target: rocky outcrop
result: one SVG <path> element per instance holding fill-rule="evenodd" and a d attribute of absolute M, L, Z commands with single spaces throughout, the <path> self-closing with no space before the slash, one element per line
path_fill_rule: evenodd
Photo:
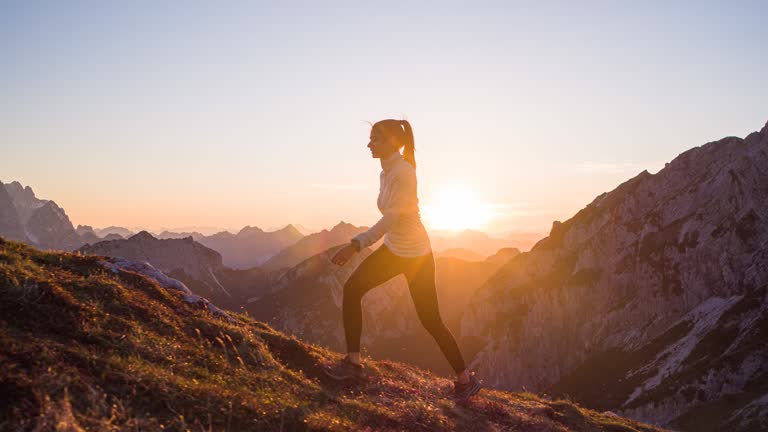
<path fill-rule="evenodd" d="M 40 207 L 33 212 L 26 223 L 27 231 L 30 237 L 37 244 L 44 248 L 70 251 L 76 249 L 82 245 L 83 241 L 74 228 L 69 218 L 64 211 L 55 202 L 48 200 Z"/>
<path fill-rule="evenodd" d="M 23 223 L 18 213 L 11 196 L 0 182 L 0 236 L 10 240 L 22 241 L 27 242 L 29 241 L 25 231 Z"/>
<path fill-rule="evenodd" d="M 196 242 L 190 237 L 183 239 L 171 239 L 159 240 L 146 231 L 142 231 L 127 239 L 104 241 L 91 245 L 86 245 L 80 248 L 80 252 L 149 262 L 153 266 L 165 273 L 180 271 L 201 282 L 209 289 L 198 294 L 208 297 L 212 294 L 221 293 L 228 294 L 226 289 L 218 280 L 215 273 L 223 268 L 221 254 Z"/>
<path fill-rule="evenodd" d="M 566 222 L 554 222 L 549 236 L 503 266 L 473 297 L 461 322 L 462 335 L 480 341 L 474 365 L 497 388 L 567 393 L 585 405 L 619 412 L 642 420 L 689 430 L 748 430 L 745 413 L 765 413 L 768 384 L 768 152 L 768 127 L 743 139 L 730 137 L 685 151 L 654 175 L 645 171 L 598 197 Z M 588 388 L 576 388 L 587 381 Z"/>
<path fill-rule="evenodd" d="M 22 224 L 26 225 L 33 214 L 49 200 L 38 199 L 30 186 L 23 187 L 18 181 L 14 181 L 5 185 L 5 188 L 13 201 L 21 220 Z"/>
<path fill-rule="evenodd" d="M 81 238 L 63 209 L 58 206 L 54 201 L 37 198 L 30 186 L 23 187 L 19 182 L 15 181 L 1 186 L 0 199 L 0 224 L 6 223 L 6 226 L 0 226 L 0 235 L 22 241 L 44 249 L 56 249 L 70 251 L 79 247 L 86 241 L 94 239 L 91 237 Z M 14 219 L 15 212 L 17 223 L 9 222 Z M 22 234 L 18 234 L 20 225 Z"/>
<path fill-rule="evenodd" d="M 166 275 L 146 261 L 132 260 L 121 258 L 109 257 L 98 262 L 100 264 L 114 273 L 128 272 L 129 273 L 138 273 L 152 280 L 163 288 L 179 291 L 184 294 L 182 298 L 185 302 L 193 304 L 199 308 L 207 310 L 213 315 L 224 320 L 232 323 L 236 322 L 228 313 L 220 309 L 206 299 L 194 293 L 183 283 Z"/>

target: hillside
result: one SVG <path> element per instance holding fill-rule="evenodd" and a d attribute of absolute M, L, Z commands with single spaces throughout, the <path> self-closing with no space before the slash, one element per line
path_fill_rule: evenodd
<path fill-rule="evenodd" d="M 448 398 L 451 382 L 410 366 L 388 361 L 369 361 L 376 374 L 356 385 L 341 385 L 324 379 L 319 366 L 341 355 L 303 342 L 243 315 L 224 313 L 200 297 L 191 294 L 184 285 L 145 265 L 104 257 L 43 251 L 0 238 L 0 362 L 4 367 L 0 380 L 0 430 L 328 430 L 438 430 L 639 431 L 659 430 L 608 413 L 600 414 L 564 400 L 551 401 L 531 394 L 484 390 L 466 405 L 457 406 Z"/>

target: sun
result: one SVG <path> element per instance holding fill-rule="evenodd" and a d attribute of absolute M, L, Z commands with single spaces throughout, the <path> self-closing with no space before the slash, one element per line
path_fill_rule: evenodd
<path fill-rule="evenodd" d="M 488 205 L 482 202 L 472 190 L 464 184 L 447 185 L 437 192 L 433 201 L 422 206 L 422 212 L 425 222 L 431 229 L 457 231 L 469 229 L 480 229 L 485 228 L 491 219 L 492 215 Z"/>

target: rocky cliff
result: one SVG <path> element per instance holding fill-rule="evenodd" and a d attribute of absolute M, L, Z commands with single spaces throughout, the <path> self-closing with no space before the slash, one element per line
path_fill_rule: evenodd
<path fill-rule="evenodd" d="M 30 186 L 23 187 L 17 180 L 7 184 L 0 183 L 2 190 L 0 198 L 0 235 L 10 239 L 20 240 L 42 248 L 64 250 L 70 251 L 82 245 L 84 241 L 76 231 L 64 210 L 53 201 L 40 199 L 36 197 Z M 17 223 L 10 222 L 16 214 Z M 20 225 L 23 235 L 18 234 Z"/>
<path fill-rule="evenodd" d="M 644 171 L 609 192 L 600 195 L 567 221 L 554 223 L 549 236 L 505 265 L 475 293 L 462 320 L 462 334 L 482 341 L 474 364 L 500 388 L 566 393 L 586 404 L 619 412 L 638 419 L 688 430 L 753 430 L 757 418 L 762 428 L 768 427 L 768 179 L 768 126 L 744 139 L 730 137 L 683 152 L 655 175 Z"/>
<path fill-rule="evenodd" d="M 24 229 L 24 225 L 21 219 L 10 195 L 0 181 L 0 235 L 10 240 L 23 241 L 29 241 Z"/>

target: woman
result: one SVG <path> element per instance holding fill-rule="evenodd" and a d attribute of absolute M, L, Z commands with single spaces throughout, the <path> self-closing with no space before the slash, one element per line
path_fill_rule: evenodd
<path fill-rule="evenodd" d="M 348 354 L 338 363 L 325 369 L 326 374 L 336 379 L 346 379 L 364 376 L 364 368 L 360 360 L 360 341 L 362 326 L 361 300 L 364 295 L 373 288 L 402 273 L 406 276 L 410 292 L 420 321 L 436 341 L 457 375 L 454 385 L 456 397 L 463 400 L 478 392 L 481 386 L 474 373 L 468 371 L 455 339 L 440 317 L 435 282 L 435 263 L 429 238 L 420 218 L 418 205 L 413 133 L 409 122 L 387 119 L 376 123 L 372 126 L 369 145 L 373 158 L 379 158 L 383 169 L 380 175 L 380 189 L 377 204 L 382 214 L 381 219 L 366 231 L 355 236 L 350 243 L 338 251 L 331 261 L 342 266 L 354 254 L 378 241 L 384 235 L 383 244 L 362 261 L 344 285 L 343 302 L 343 319 Z M 402 156 L 399 148 L 404 148 Z"/>

